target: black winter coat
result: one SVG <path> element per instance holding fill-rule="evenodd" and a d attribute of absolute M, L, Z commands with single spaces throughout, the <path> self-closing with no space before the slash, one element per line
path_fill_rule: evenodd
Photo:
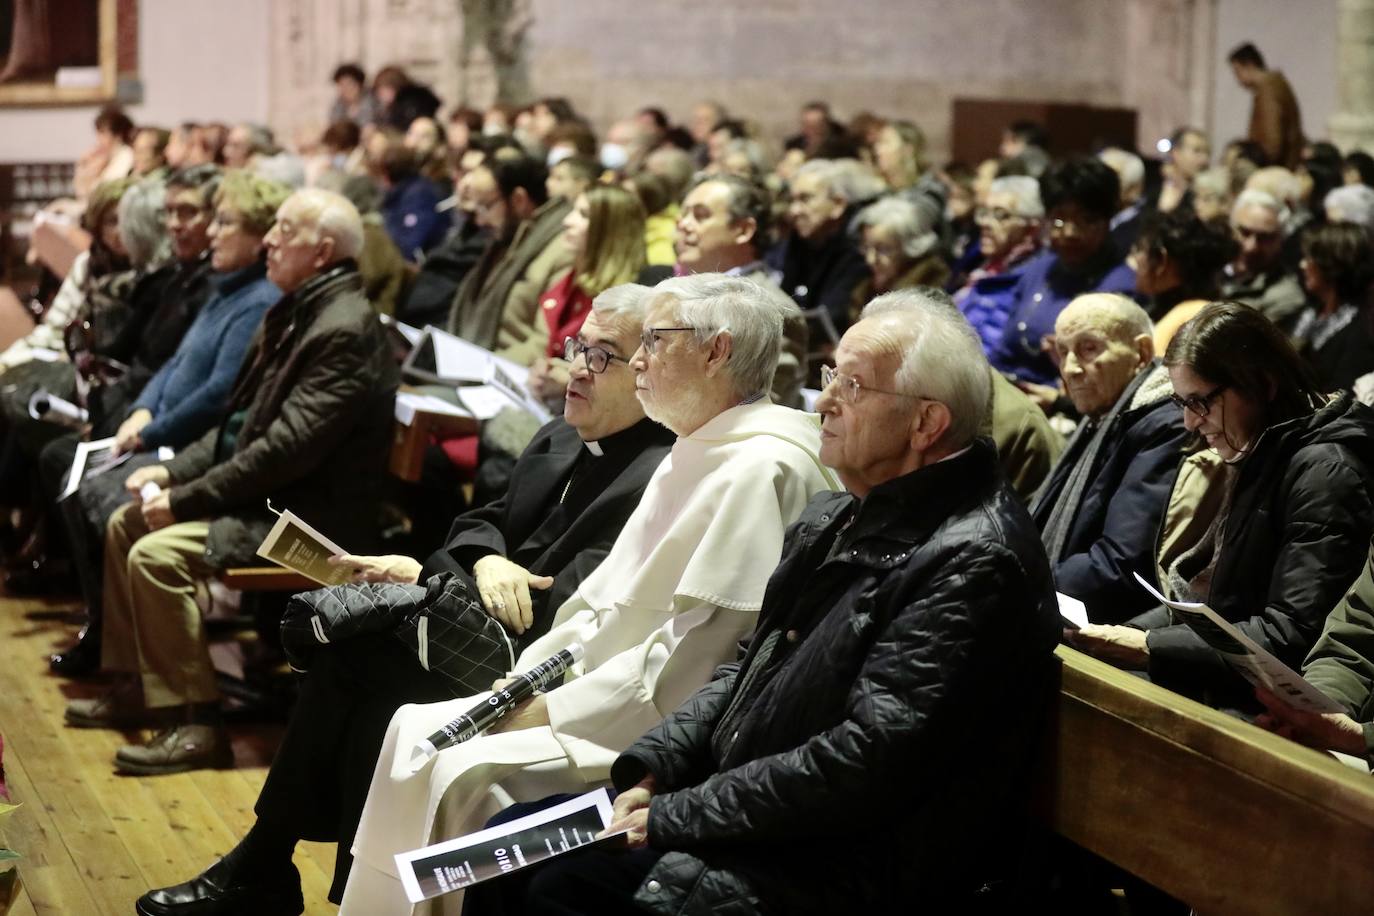
<path fill-rule="evenodd" d="M 817 494 L 789 533 L 780 564 L 768 584 L 759 625 L 742 662 L 721 668 L 713 680 L 618 759 L 611 776 L 622 791 L 652 772 L 658 784 L 647 821 L 650 846 L 665 851 L 635 900 L 656 913 L 781 913 L 906 912 L 915 901 L 949 900 L 974 887 L 1007 823 L 1008 802 L 1053 688 L 1059 620 L 1048 562 L 1033 522 L 1001 475 L 992 443 L 980 440 L 968 453 L 880 485 L 863 502 L 845 493 Z"/>
<path fill-rule="evenodd" d="M 1309 415 L 1272 426 L 1260 435 L 1251 453 L 1239 467 L 1207 604 L 1296 671 L 1321 632 L 1325 619 L 1364 568 L 1374 527 L 1374 411 L 1345 394 Z M 1187 625 L 1171 623 L 1166 610 L 1157 608 L 1129 622 L 1148 631 L 1150 679 L 1217 705 L 1254 706 L 1252 690 Z"/>
<path fill-rule="evenodd" d="M 350 551 L 363 554 L 377 546 L 378 516 L 392 434 L 394 399 L 400 376 L 382 326 L 362 292 L 362 281 L 354 263 L 348 260 L 313 278 L 268 310 L 249 347 L 230 398 L 226 420 L 167 463 L 172 483 L 171 508 L 177 520 L 211 519 L 205 558 L 217 568 L 249 564 L 274 519 L 265 504 L 270 499 L 278 510 L 289 509 Z"/>
<path fill-rule="evenodd" d="M 1167 397 L 1172 391 L 1162 366 L 1139 387 L 1134 403 L 1117 415 L 1098 454 L 1091 484 L 1084 491 L 1060 560 L 1053 567 L 1058 590 L 1083 601 L 1093 623 L 1119 624 L 1154 605 L 1152 597 L 1134 581 L 1135 571 L 1154 581 L 1155 539 L 1182 461 L 1182 448 L 1188 438 L 1181 412 Z M 1079 455 L 1066 451 L 1057 462 L 1033 511 L 1037 526 L 1043 529 Z M 1086 447 L 1087 436 L 1077 442 Z"/>
<path fill-rule="evenodd" d="M 91 419 L 98 435 L 114 435 L 142 390 L 166 361 L 174 354 L 186 332 L 214 291 L 211 282 L 213 272 L 208 253 L 192 261 L 176 263 L 157 272 L 154 276 L 157 280 L 154 297 L 135 308 L 129 321 L 121 328 L 113 342 L 109 355 L 127 365 L 128 369 L 119 379 L 97 391 L 91 398 Z"/>

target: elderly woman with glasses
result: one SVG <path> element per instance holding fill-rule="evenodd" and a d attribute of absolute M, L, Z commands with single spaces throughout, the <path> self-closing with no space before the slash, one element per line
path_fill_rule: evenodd
<path fill-rule="evenodd" d="M 1191 539 L 1160 560 L 1159 580 L 1171 599 L 1205 603 L 1291 667 L 1298 670 L 1321 631 L 1326 617 L 1364 568 L 1374 527 L 1374 412 L 1345 393 L 1328 399 L 1286 336 L 1257 310 L 1235 302 L 1211 302 L 1173 338 L 1164 358 L 1184 424 L 1214 454 L 1213 475 L 1204 492 L 1221 503 L 1210 516 L 1198 506 L 1181 506 L 1180 491 L 1191 474 L 1181 471 L 1167 515 L 1192 510 Z M 1152 680 L 1225 709 L 1258 710 L 1250 689 L 1195 632 L 1158 607 L 1120 626 L 1091 626 L 1077 632 L 1073 641 L 1081 648 L 1127 667 L 1147 670 Z"/>
<path fill-rule="evenodd" d="M 904 198 L 892 196 L 884 198 L 860 211 L 855 222 L 861 235 L 860 249 L 871 274 L 855 288 L 851 301 L 850 322 L 857 321 L 865 305 L 877 295 L 918 286 L 944 287 L 951 273 L 941 254 L 933 210 L 921 207 Z"/>
<path fill-rule="evenodd" d="M 997 177 L 988 188 L 985 201 L 975 212 L 975 220 L 979 230 L 979 249 L 984 257 L 982 263 L 970 272 L 963 286 L 954 293 L 954 300 L 979 335 L 986 353 L 999 342 L 1009 314 L 1014 304 L 1013 296 L 1026 267 L 1041 249 L 1041 232 L 1045 212 L 1037 180 L 1026 175 Z"/>

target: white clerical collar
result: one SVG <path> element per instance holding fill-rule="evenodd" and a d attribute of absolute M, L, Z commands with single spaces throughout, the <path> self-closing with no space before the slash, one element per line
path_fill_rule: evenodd
<path fill-rule="evenodd" d="M 602 456 L 604 452 L 599 442 L 590 440 L 584 440 L 584 445 L 590 453 L 598 457 Z"/>

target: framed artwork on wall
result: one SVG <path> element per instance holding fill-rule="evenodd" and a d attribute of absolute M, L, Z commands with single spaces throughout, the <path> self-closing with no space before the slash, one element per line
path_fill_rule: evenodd
<path fill-rule="evenodd" d="M 124 39 L 132 38 L 136 50 L 136 18 L 132 35 L 121 35 L 121 15 L 135 6 L 128 0 L 0 0 L 0 106 L 40 106 L 101 103 L 115 100 Z"/>

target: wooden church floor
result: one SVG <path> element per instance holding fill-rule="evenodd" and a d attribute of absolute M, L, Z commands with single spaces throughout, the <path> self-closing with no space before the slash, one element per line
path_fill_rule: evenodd
<path fill-rule="evenodd" d="M 119 746 L 140 736 L 132 733 L 64 727 L 62 710 L 70 699 L 96 695 L 102 684 L 62 679 L 47 671 L 47 656 L 70 641 L 76 629 L 76 605 L 0 597 L 0 733 L 4 742 L 3 764 L 11 801 L 23 804 L 3 825 L 4 844 L 24 855 L 18 863 L 23 888 L 11 916 L 86 916 L 90 914 L 132 915 L 136 898 L 151 888 L 178 883 L 197 874 L 234 845 L 253 823 L 253 807 L 282 730 L 280 725 L 231 725 L 236 767 L 157 777 L 116 776 L 111 759 Z M 301 873 L 307 914 L 330 914 L 337 910 L 325 900 L 335 859 L 333 844 L 301 843 L 294 859 Z"/>

